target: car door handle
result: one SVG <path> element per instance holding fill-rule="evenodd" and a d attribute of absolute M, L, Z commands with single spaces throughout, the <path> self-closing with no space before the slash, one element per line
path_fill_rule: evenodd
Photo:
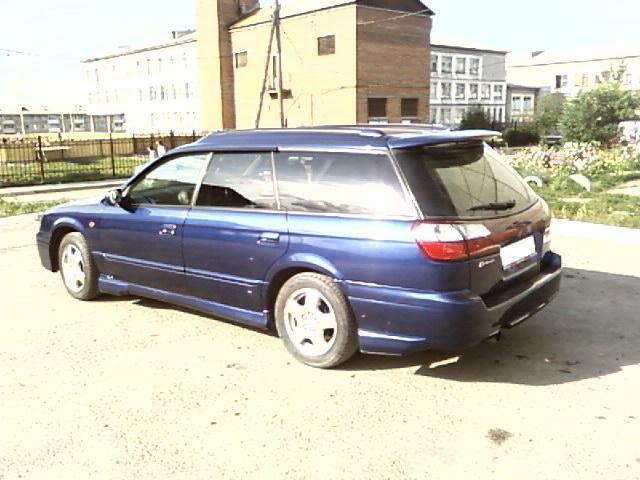
<path fill-rule="evenodd" d="M 260 234 L 259 238 L 257 243 L 260 245 L 276 245 L 279 243 L 280 239 L 280 234 L 272 232 L 266 232 Z"/>
<path fill-rule="evenodd" d="M 177 226 L 173 224 L 166 224 L 161 226 L 161 228 L 158 233 L 161 236 L 175 236 L 176 232 Z"/>

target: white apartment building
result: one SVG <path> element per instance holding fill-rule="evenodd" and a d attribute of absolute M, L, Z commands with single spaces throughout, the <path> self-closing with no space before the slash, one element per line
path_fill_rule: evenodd
<path fill-rule="evenodd" d="M 114 115 L 124 115 L 125 123 L 120 127 L 128 132 L 141 134 L 174 132 L 185 133 L 200 129 L 199 113 L 200 105 L 198 89 L 197 41 L 195 32 L 174 32 L 171 39 L 163 43 L 133 48 L 121 48 L 116 51 L 84 61 L 87 88 L 87 114 Z"/>
<path fill-rule="evenodd" d="M 572 96 L 583 90 L 588 90 L 618 75 L 625 88 L 640 90 L 640 37 L 623 45 L 615 46 L 599 46 L 574 49 L 563 49 L 511 54 L 507 56 L 508 83 L 540 88 L 544 92 L 557 92 Z"/>
<path fill-rule="evenodd" d="M 502 123 L 506 121 L 507 84 L 506 79 L 506 51 L 486 49 L 449 40 L 432 37 L 431 68 L 431 91 L 430 95 L 431 115 L 431 122 L 455 127 L 460 124 L 465 112 L 473 108 L 482 108 L 491 122 Z"/>

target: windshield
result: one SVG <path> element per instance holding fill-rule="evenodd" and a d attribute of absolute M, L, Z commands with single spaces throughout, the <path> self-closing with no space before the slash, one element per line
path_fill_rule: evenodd
<path fill-rule="evenodd" d="M 395 151 L 395 155 L 416 200 L 423 214 L 429 217 L 481 217 L 505 215 L 523 210 L 532 205 L 536 197 L 532 191 L 515 171 L 500 159 L 499 155 L 490 146 L 477 142 L 431 146 Z"/>

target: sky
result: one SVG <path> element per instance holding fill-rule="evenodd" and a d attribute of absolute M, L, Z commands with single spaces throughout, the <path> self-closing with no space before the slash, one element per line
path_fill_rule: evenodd
<path fill-rule="evenodd" d="M 170 37 L 170 31 L 193 28 L 195 24 L 195 0 L 155 0 L 151 1 L 113 0 L 106 1 L 88 0 L 24 0 L 20 1 L 0 0 L 0 4 L 12 4 L 3 10 L 0 32 L 0 107 L 27 104 L 35 105 L 48 103 L 73 104 L 82 102 L 80 95 L 82 78 L 80 60 L 120 46 L 129 46 Z M 605 3 L 588 0 L 538 0 L 534 2 L 510 0 L 423 0 L 435 12 L 433 34 L 497 49 L 520 51 L 578 47 L 607 43 L 640 42 L 640 0 L 610 0 Z"/>

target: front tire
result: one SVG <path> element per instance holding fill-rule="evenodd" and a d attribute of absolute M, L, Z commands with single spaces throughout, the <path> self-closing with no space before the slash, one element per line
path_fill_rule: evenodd
<path fill-rule="evenodd" d="M 86 301 L 92 300 L 99 296 L 98 283 L 98 271 L 93 260 L 91 252 L 83 235 L 77 232 L 66 234 L 59 246 L 58 253 L 58 257 L 61 276 L 66 289 L 71 296 L 79 300 Z"/>
<path fill-rule="evenodd" d="M 302 273 L 293 277 L 283 285 L 276 299 L 275 310 L 276 327 L 288 351 L 303 364 L 318 368 L 333 368 L 351 359 L 358 350 L 357 327 L 347 300 L 334 280 L 324 275 L 313 273 Z"/>

